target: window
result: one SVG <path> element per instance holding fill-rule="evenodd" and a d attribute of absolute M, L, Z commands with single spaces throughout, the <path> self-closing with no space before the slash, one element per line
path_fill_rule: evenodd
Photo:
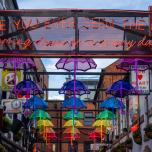
<path fill-rule="evenodd" d="M 91 126 L 93 122 L 93 112 L 85 112 L 84 115 L 84 125 L 87 126 Z"/>

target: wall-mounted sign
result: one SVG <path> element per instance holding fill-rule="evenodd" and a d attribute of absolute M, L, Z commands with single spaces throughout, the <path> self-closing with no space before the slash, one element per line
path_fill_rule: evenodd
<path fill-rule="evenodd" d="M 131 83 L 134 88 L 136 88 L 137 91 L 138 89 L 138 94 L 149 94 L 150 88 L 150 81 L 149 74 L 149 70 L 145 70 L 144 72 L 143 68 L 144 70 L 146 65 L 138 65 L 138 69 L 137 71 L 133 70 L 131 72 Z M 131 68 L 134 68 L 132 65 Z"/>
<path fill-rule="evenodd" d="M 6 70 L 2 70 L 2 90 L 12 90 L 14 86 L 14 80 L 15 76 L 14 75 L 14 71 Z M 22 72 L 19 70 L 17 70 L 16 75 L 16 84 L 18 84 L 22 79 Z"/>
<path fill-rule="evenodd" d="M 5 113 L 21 113 L 22 111 L 22 103 L 25 101 L 22 99 L 3 99 L 2 101 L 2 105 L 6 107 Z"/>

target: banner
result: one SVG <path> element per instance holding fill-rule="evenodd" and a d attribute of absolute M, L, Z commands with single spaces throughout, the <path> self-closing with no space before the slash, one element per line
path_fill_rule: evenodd
<path fill-rule="evenodd" d="M 14 86 L 14 71 L 8 70 L 2 70 L 2 90 L 12 90 Z M 16 75 L 16 84 L 18 84 L 21 80 L 22 82 L 22 74 L 21 70 L 17 70 Z"/>
<path fill-rule="evenodd" d="M 138 65 L 138 71 L 134 70 L 131 71 L 131 83 L 134 88 L 137 88 L 137 81 L 138 83 L 138 93 L 141 94 L 149 94 L 150 92 L 150 83 L 149 72 L 148 68 L 147 70 L 142 70 L 149 67 L 145 66 L 147 65 Z M 130 67 L 135 69 L 134 66 L 132 66 Z"/>
<path fill-rule="evenodd" d="M 3 112 L 8 113 L 12 113 L 10 114 L 15 113 L 21 113 L 22 111 L 22 103 L 26 101 L 22 99 L 3 99 L 2 101 L 2 105 L 6 107 L 6 110 Z"/>

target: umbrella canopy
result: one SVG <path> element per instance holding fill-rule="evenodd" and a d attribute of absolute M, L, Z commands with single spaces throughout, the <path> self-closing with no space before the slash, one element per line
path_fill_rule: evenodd
<path fill-rule="evenodd" d="M 80 134 L 80 132 L 77 128 L 69 127 L 70 128 L 66 128 L 63 133 L 64 134 L 70 133 L 71 134 L 75 133 L 76 135 L 76 133 L 79 134 Z"/>
<path fill-rule="evenodd" d="M 73 111 L 69 111 L 64 115 L 64 119 L 67 120 L 73 119 L 73 115 L 74 115 L 74 119 L 78 119 L 76 120 L 81 119 L 85 118 L 84 117 L 82 113 L 76 110 L 71 110 Z"/>
<path fill-rule="evenodd" d="M 61 58 L 56 64 L 56 68 L 59 69 L 64 69 L 68 71 L 74 71 L 74 68 L 75 70 L 86 71 L 90 69 L 96 69 L 97 66 L 93 59 L 89 58 Z"/>
<path fill-rule="evenodd" d="M 123 102 L 117 99 L 113 96 L 111 97 L 110 97 L 102 102 L 100 105 L 100 108 L 107 108 L 116 109 L 120 109 L 122 106 L 123 110 L 125 107 L 123 103 L 121 103 Z"/>
<path fill-rule="evenodd" d="M 114 113 L 108 110 L 105 110 L 101 112 L 97 115 L 96 119 L 101 119 L 99 120 L 104 119 L 111 120 L 116 118 L 115 114 L 112 114 Z"/>
<path fill-rule="evenodd" d="M 75 134 L 67 133 L 65 135 L 64 133 L 64 138 L 67 139 L 79 139 L 80 138 L 80 134 L 76 133 Z"/>
<path fill-rule="evenodd" d="M 93 124 L 92 126 L 95 127 L 102 127 L 100 126 L 110 127 L 111 125 L 111 121 L 107 120 L 96 120 Z"/>
<path fill-rule="evenodd" d="M 83 101 L 80 99 L 75 97 L 71 97 L 66 99 L 63 101 L 62 107 L 65 108 L 79 109 L 82 108 L 87 108 L 84 102 L 85 101 Z"/>
<path fill-rule="evenodd" d="M 138 65 L 142 65 L 143 67 L 142 71 L 143 70 L 151 69 L 152 67 L 152 59 L 150 58 L 145 58 L 147 59 L 141 58 L 123 58 L 125 59 L 120 59 L 119 64 L 116 66 L 118 69 L 122 69 L 126 71 L 134 70 L 138 70 Z M 142 47 L 138 48 L 136 48 L 138 47 L 134 48 L 127 52 L 130 54 L 147 54 L 151 53 L 150 49 L 148 48 L 140 48 Z M 146 66 L 143 66 L 144 65 Z"/>
<path fill-rule="evenodd" d="M 43 133 L 42 136 L 47 140 L 52 140 L 57 138 L 56 134 L 54 133 Z"/>
<path fill-rule="evenodd" d="M 25 102 L 23 106 L 31 109 L 44 109 L 48 108 L 48 103 L 44 100 L 41 98 L 37 96 L 34 96 L 31 98 L 26 102 Z"/>
<path fill-rule="evenodd" d="M 46 112 L 42 110 L 39 109 L 35 111 L 30 115 L 30 119 L 36 119 L 34 118 L 43 119 L 51 119 L 50 115 Z"/>
<path fill-rule="evenodd" d="M 30 58 L 0 58 L 0 63 L 4 64 L 1 66 L 5 69 L 10 69 L 14 68 L 24 70 L 25 67 L 27 71 L 29 69 L 30 69 L 34 67 L 35 67 L 35 65 L 34 61 Z"/>
<path fill-rule="evenodd" d="M 126 96 L 132 92 L 133 91 L 135 91 L 132 85 L 128 82 L 123 80 L 120 80 L 115 82 L 110 86 L 111 87 L 107 89 L 106 93 L 111 94 L 116 97 L 121 97 L 122 98 Z"/>
<path fill-rule="evenodd" d="M 102 133 L 93 131 L 94 132 L 90 132 L 88 135 L 90 139 L 94 139 L 101 138 L 101 135 L 103 138 L 104 134 Z"/>
<path fill-rule="evenodd" d="M 90 94 L 90 92 L 86 86 L 80 81 L 76 80 L 73 80 L 69 81 L 65 83 L 64 83 L 63 87 L 59 90 L 59 94 L 64 94 L 77 95 Z"/>
<path fill-rule="evenodd" d="M 80 121 L 76 120 L 74 120 L 74 126 L 73 124 L 73 120 L 69 120 L 66 122 L 65 123 L 63 127 L 72 127 L 73 126 L 78 127 L 82 127 L 83 125 Z"/>
<path fill-rule="evenodd" d="M 103 132 L 101 133 L 106 134 L 106 127 L 104 126 L 103 125 L 101 130 L 101 127 L 96 127 L 94 131 L 95 132 L 99 133 Z"/>
<path fill-rule="evenodd" d="M 52 128 L 48 127 L 43 127 L 45 128 L 40 128 L 39 132 L 42 133 L 55 133 L 55 132 Z"/>
<path fill-rule="evenodd" d="M 38 120 L 37 123 L 38 128 L 49 127 L 53 127 L 54 126 L 52 122 L 49 120 Z"/>
<path fill-rule="evenodd" d="M 32 80 L 26 79 L 28 80 L 24 80 L 17 84 L 15 90 L 13 90 L 14 93 L 18 95 L 20 94 L 21 95 L 25 95 L 29 94 L 34 95 L 39 94 L 43 94 L 43 92 L 39 85 L 32 81 Z"/>

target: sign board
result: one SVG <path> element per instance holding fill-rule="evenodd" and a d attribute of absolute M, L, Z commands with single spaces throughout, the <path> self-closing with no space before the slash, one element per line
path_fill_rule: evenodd
<path fill-rule="evenodd" d="M 8 70 L 2 70 L 2 90 L 12 90 L 14 86 L 14 77 L 15 79 L 14 75 L 14 71 Z M 21 70 L 17 70 L 16 75 L 16 84 L 18 84 L 22 79 L 22 74 Z"/>
<path fill-rule="evenodd" d="M 6 107 L 5 113 L 21 113 L 22 111 L 22 103 L 25 102 L 23 99 L 3 99 L 2 101 L 2 105 Z"/>
<path fill-rule="evenodd" d="M 147 70 L 142 70 L 146 68 L 145 66 L 147 65 L 138 65 L 138 71 L 134 70 L 131 71 L 131 83 L 134 88 L 136 88 L 137 91 L 138 89 L 138 93 L 141 94 L 149 94 L 150 90 L 150 83 L 149 72 L 148 68 Z M 134 66 L 131 66 L 131 68 L 135 69 Z"/>

